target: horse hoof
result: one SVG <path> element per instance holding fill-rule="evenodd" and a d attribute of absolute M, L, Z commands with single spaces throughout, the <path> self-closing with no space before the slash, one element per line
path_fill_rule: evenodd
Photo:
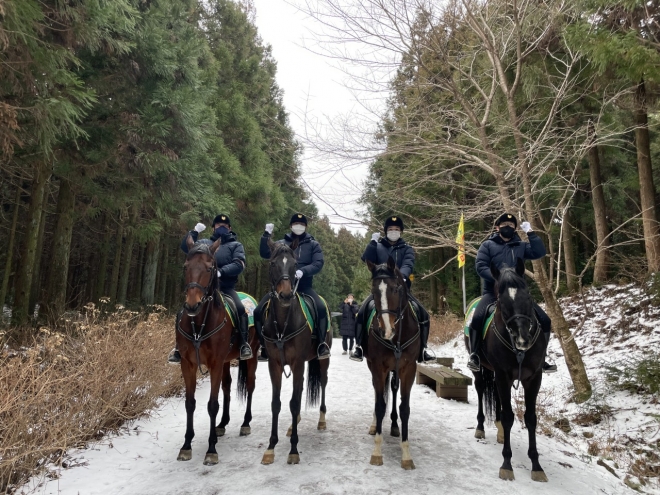
<path fill-rule="evenodd" d="M 181 449 L 177 458 L 178 461 L 188 461 L 192 459 L 192 450 L 185 450 Z"/>
<path fill-rule="evenodd" d="M 217 453 L 207 453 L 203 462 L 203 464 L 209 466 L 218 464 L 219 460 L 218 455 Z"/>
<path fill-rule="evenodd" d="M 541 482 L 548 482 L 548 479 L 544 471 L 532 471 L 531 474 L 532 481 Z"/>
<path fill-rule="evenodd" d="M 274 455 L 274 450 L 267 450 L 263 455 L 261 463 L 265 465 L 269 465 L 274 463 L 275 453 Z"/>
<path fill-rule="evenodd" d="M 474 437 L 478 439 L 485 439 L 485 431 L 477 429 L 475 432 Z"/>
<path fill-rule="evenodd" d="M 400 431 L 398 427 L 392 427 L 390 433 L 391 436 L 394 437 L 399 437 L 400 435 Z"/>
<path fill-rule="evenodd" d="M 292 427 L 288 427 L 290 428 L 288 429 L 286 435 L 287 437 L 291 437 L 292 435 L 292 431 L 293 431 Z"/>
<path fill-rule="evenodd" d="M 319 430 L 326 430 L 327 428 L 326 423 L 324 420 L 323 422 L 319 421 L 317 428 Z"/>
<path fill-rule="evenodd" d="M 499 474 L 500 479 L 507 481 L 511 481 L 515 480 L 514 474 L 512 470 L 508 470 L 500 467 Z"/>
<path fill-rule="evenodd" d="M 371 426 L 369 430 L 369 435 L 375 435 L 376 433 L 376 426 Z"/>
<path fill-rule="evenodd" d="M 412 470 L 416 468 L 412 459 L 408 459 L 410 460 L 402 460 L 401 463 L 401 467 L 405 470 Z"/>
<path fill-rule="evenodd" d="M 219 437 L 224 436 L 226 432 L 226 429 L 222 427 L 216 427 L 216 435 Z"/>
<path fill-rule="evenodd" d="M 300 459 L 299 454 L 289 454 L 287 461 L 287 464 L 298 464 L 300 463 Z"/>
<path fill-rule="evenodd" d="M 378 466 L 383 465 L 383 459 L 382 455 L 380 456 L 372 455 L 371 457 L 370 464 Z"/>
<path fill-rule="evenodd" d="M 251 434 L 251 427 L 247 426 L 249 427 L 241 427 L 240 430 L 240 436 L 247 436 Z"/>

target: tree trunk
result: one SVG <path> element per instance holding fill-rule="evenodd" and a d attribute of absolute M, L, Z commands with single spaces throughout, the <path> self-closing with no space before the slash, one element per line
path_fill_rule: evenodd
<path fill-rule="evenodd" d="M 111 231 L 109 227 L 111 219 L 110 214 L 106 212 L 104 215 L 103 230 L 103 238 L 102 243 L 99 249 L 100 253 L 100 259 L 98 263 L 98 269 L 94 293 L 93 301 L 96 302 L 102 297 L 106 295 L 105 290 L 108 260 L 109 256 L 109 246 L 111 234 Z"/>
<path fill-rule="evenodd" d="M 158 267 L 158 260 L 160 252 L 160 244 L 157 239 L 153 239 L 147 242 L 143 274 L 143 281 L 141 295 L 141 302 L 145 305 L 154 305 L 154 294 L 156 278 Z"/>
<path fill-rule="evenodd" d="M 133 251 L 135 239 L 135 233 L 137 217 L 137 208 L 133 207 L 131 211 L 130 220 L 130 225 L 128 230 L 128 234 L 124 251 L 124 260 L 122 265 L 117 298 L 117 303 L 125 306 L 127 301 L 128 286 L 131 272 L 130 270 L 133 259 Z"/>
<path fill-rule="evenodd" d="M 53 250 L 49 261 L 48 278 L 46 284 L 46 298 L 45 303 L 47 316 L 56 319 L 63 313 L 66 307 L 67 284 L 70 261 L 71 245 L 75 212 L 75 195 L 70 181 L 62 178 L 60 184 L 56 214 L 57 220 L 52 242 Z"/>
<path fill-rule="evenodd" d="M 41 216 L 35 261 L 32 286 L 30 294 L 29 310 L 32 316 L 34 314 L 37 304 L 41 302 L 42 290 L 42 264 L 44 257 L 44 248 L 43 250 L 47 215 L 46 209 L 48 202 L 48 187 L 44 192 L 44 207 Z"/>
<path fill-rule="evenodd" d="M 562 241 L 564 253 L 564 261 L 566 277 L 567 290 L 572 293 L 577 290 L 577 283 L 575 257 L 573 243 L 572 229 L 569 218 L 569 210 L 567 209 L 562 220 L 561 229 L 562 227 Z"/>
<path fill-rule="evenodd" d="M 14 209 L 7 250 L 7 257 L 5 263 L 5 268 L 3 276 L 2 285 L 0 288 L 0 311 L 2 311 L 6 298 L 11 274 L 16 230 L 20 206 L 20 199 L 22 190 L 20 186 L 17 186 L 16 191 L 16 195 Z"/>
<path fill-rule="evenodd" d="M 124 219 L 122 219 L 120 214 L 120 220 L 117 227 L 116 238 L 115 253 L 112 269 L 109 293 L 108 295 L 112 304 L 116 303 L 117 296 L 117 292 L 119 281 L 119 276 L 121 264 L 121 260 L 124 228 Z"/>
<path fill-rule="evenodd" d="M 12 317 L 12 325 L 27 325 L 28 319 L 30 297 L 33 279 L 39 234 L 46 186 L 51 174 L 51 166 L 46 163 L 40 163 L 35 166 L 31 193 L 30 204 L 25 224 L 25 232 L 23 244 L 21 251 L 22 255 L 15 279 L 15 293 Z"/>
<path fill-rule="evenodd" d="M 657 221 L 655 207 L 655 193 L 652 170 L 647 112 L 647 106 L 644 81 L 642 80 L 638 85 L 635 97 L 635 137 L 637 153 L 637 159 L 640 188 L 640 192 L 645 246 L 649 272 L 654 273 L 660 270 L 660 231 Z"/>
<path fill-rule="evenodd" d="M 588 127 L 588 137 L 590 145 L 588 155 L 588 161 L 589 165 L 593 208 L 595 221 L 597 251 L 594 272 L 593 282 L 596 284 L 601 284 L 606 282 L 608 277 L 608 268 L 610 255 L 609 251 L 610 241 L 609 235 L 610 231 L 607 219 L 605 202 L 600 169 L 599 149 L 594 143 L 596 138 L 594 124 L 590 121 Z"/>
<path fill-rule="evenodd" d="M 166 295 L 168 283 L 170 283 L 169 271 L 169 258 L 168 260 L 169 251 L 167 242 L 163 242 L 161 248 L 162 256 L 158 272 L 159 276 L 158 289 L 158 293 L 156 302 L 166 307 Z"/>
<path fill-rule="evenodd" d="M 141 303 L 141 295 L 143 280 L 143 274 L 145 254 L 145 247 L 139 244 L 138 245 L 136 263 L 136 267 L 131 276 L 131 290 L 129 296 L 130 301 L 138 305 Z"/>
<path fill-rule="evenodd" d="M 430 279 L 430 303 L 429 307 L 431 312 L 437 315 L 439 311 L 438 308 L 438 281 L 436 276 L 432 275 Z M 431 269 L 435 271 L 438 256 L 437 255 L 436 249 L 431 249 L 430 253 Z"/>

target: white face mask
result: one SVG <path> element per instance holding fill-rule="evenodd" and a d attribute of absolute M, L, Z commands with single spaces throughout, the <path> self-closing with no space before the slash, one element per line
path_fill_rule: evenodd
<path fill-rule="evenodd" d="M 292 232 L 296 235 L 300 235 L 304 233 L 306 229 L 307 228 L 303 225 L 293 225 L 291 228 Z"/>
<path fill-rule="evenodd" d="M 389 241 L 395 242 L 399 240 L 401 236 L 401 232 L 398 230 L 391 230 L 387 232 L 387 237 Z"/>

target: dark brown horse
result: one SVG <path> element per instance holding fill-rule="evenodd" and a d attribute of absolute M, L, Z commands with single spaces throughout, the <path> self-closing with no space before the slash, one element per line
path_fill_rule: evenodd
<path fill-rule="evenodd" d="M 211 385 L 211 395 L 207 407 L 210 419 L 209 447 L 204 460 L 204 465 L 213 465 L 218 463 L 218 456 L 215 446 L 217 442 L 216 419 L 219 409 L 218 395 L 221 382 L 230 385 L 231 378 L 222 377 L 225 372 L 229 376 L 229 361 L 232 348 L 232 335 L 233 327 L 217 289 L 217 269 L 214 254 L 220 244 L 219 239 L 211 245 L 200 243 L 195 244 L 190 236 L 187 240 L 188 252 L 184 266 L 185 292 L 186 298 L 183 309 L 177 321 L 176 339 L 181 357 L 181 367 L 186 389 L 185 405 L 187 416 L 187 423 L 184 443 L 176 460 L 186 461 L 192 458 L 191 442 L 194 436 L 193 418 L 196 402 L 194 397 L 197 379 L 197 370 L 204 364 L 210 373 Z M 256 360 L 252 367 L 252 379 L 248 378 L 250 364 L 243 365 L 243 374 L 239 369 L 239 382 L 244 383 L 243 390 L 254 389 L 254 374 L 256 367 Z M 247 419 L 252 418 L 248 406 Z"/>
<path fill-rule="evenodd" d="M 485 402 L 488 417 L 492 418 L 493 407 L 498 430 L 497 441 L 504 444 L 502 452 L 504 461 L 499 471 L 499 478 L 506 480 L 515 480 L 511 463 L 512 453 L 510 441 L 510 432 L 515 418 L 511 404 L 511 389 L 516 380 L 523 385 L 525 404 L 524 419 L 529 438 L 528 455 L 532 462 L 531 480 L 545 482 L 548 478 L 539 463 L 536 442 L 536 401 L 542 380 L 542 370 L 547 344 L 534 310 L 533 302 L 524 279 L 525 268 L 523 260 L 518 258 L 516 268 L 505 268 L 500 271 L 491 263 L 491 272 L 496 282 L 497 303 L 494 317 L 480 349 L 481 371 L 473 372 L 479 400 L 478 407 L 478 423 L 475 434 L 475 438 L 485 438 L 483 406 Z M 469 351 L 469 341 L 466 336 L 466 345 Z"/>
<path fill-rule="evenodd" d="M 289 407 L 292 415 L 291 438 L 291 449 L 287 460 L 287 464 L 298 464 L 300 460 L 297 448 L 298 440 L 297 427 L 300 417 L 305 362 L 308 362 L 307 406 L 316 406 L 321 395 L 320 417 L 317 429 L 326 430 L 326 420 L 325 391 L 328 375 L 329 359 L 318 360 L 316 350 L 318 346 L 308 324 L 298 299 L 294 284 L 296 268 L 295 254 L 291 248 L 282 243 L 273 243 L 270 239 L 268 243 L 271 253 L 269 273 L 272 288 L 263 327 L 263 334 L 269 358 L 268 364 L 272 387 L 272 428 L 268 447 L 262 458 L 262 464 L 273 464 L 275 456 L 274 449 L 278 441 L 278 418 L 281 408 L 281 393 L 282 375 L 285 371 L 285 365 L 289 365 L 290 373 L 287 377 L 293 375 L 293 392 Z M 326 342 L 330 348 L 332 344 L 332 334 L 328 332 Z"/>
<path fill-rule="evenodd" d="M 410 413 L 410 395 L 416 372 L 416 360 L 420 351 L 420 329 L 409 302 L 407 284 L 391 256 L 387 264 L 375 265 L 367 260 L 367 265 L 372 274 L 372 290 L 377 316 L 373 320 L 364 348 L 364 353 L 371 373 L 375 396 L 375 406 L 374 421 L 370 433 L 375 434 L 375 446 L 370 461 L 371 465 L 383 465 L 381 448 L 383 440 L 382 433 L 382 423 L 386 412 L 389 380 L 391 380 L 393 396 L 392 423 L 391 436 L 399 436 L 396 411 L 396 394 L 400 384 L 401 390 L 401 404 L 399 409 L 401 420 L 401 446 L 402 452 L 401 467 L 407 470 L 415 468 L 410 452 L 408 437 L 408 424 Z"/>

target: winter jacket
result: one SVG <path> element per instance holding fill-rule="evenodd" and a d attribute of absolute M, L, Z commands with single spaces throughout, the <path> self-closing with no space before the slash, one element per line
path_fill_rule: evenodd
<path fill-rule="evenodd" d="M 355 319 L 357 314 L 359 310 L 359 305 L 354 301 L 350 304 L 343 301 L 339 306 L 339 310 L 342 314 L 341 318 L 340 335 L 350 337 L 355 337 Z"/>
<path fill-rule="evenodd" d="M 483 294 L 494 292 L 494 285 L 495 281 L 491 274 L 490 267 L 492 261 L 498 269 L 502 269 L 505 265 L 511 267 L 516 267 L 517 257 L 526 260 L 533 260 L 538 259 L 546 255 L 546 250 L 542 240 L 533 232 L 528 233 L 529 242 L 523 242 L 516 233 L 510 241 L 504 241 L 498 233 L 493 233 L 479 248 L 475 263 L 476 269 L 479 275 L 483 280 Z"/>
<path fill-rule="evenodd" d="M 298 284 L 298 290 L 304 292 L 306 288 L 311 288 L 313 283 L 313 276 L 320 272 L 324 264 L 324 259 L 322 250 L 320 245 L 312 236 L 305 232 L 302 236 L 299 236 L 299 244 L 294 253 L 297 265 L 297 269 L 302 271 L 303 275 Z M 268 243 L 270 236 L 269 232 L 264 232 L 260 242 L 260 256 L 265 259 L 270 259 L 271 253 Z M 284 238 L 278 241 L 285 244 L 290 247 L 293 241 L 293 234 L 286 234 Z"/>
<path fill-rule="evenodd" d="M 234 289 L 240 274 L 245 268 L 246 264 L 246 258 L 243 245 L 237 241 L 237 236 L 235 232 L 231 231 L 221 236 L 221 243 L 215 253 L 215 258 L 218 269 L 221 272 L 220 283 L 221 290 L 230 289 Z M 192 235 L 193 240 L 197 242 L 198 233 L 193 230 L 183 238 L 181 248 L 184 253 L 188 253 L 187 240 L 188 235 Z M 214 233 L 209 239 L 202 239 L 200 242 L 211 245 L 217 240 L 218 236 Z"/>
<path fill-rule="evenodd" d="M 387 239 L 381 238 L 378 242 L 371 240 L 367 246 L 363 254 L 361 259 L 366 262 L 368 260 L 375 264 L 385 264 L 391 255 L 404 278 L 408 279 L 414 270 L 415 256 L 413 248 L 400 238 L 393 246 Z"/>

